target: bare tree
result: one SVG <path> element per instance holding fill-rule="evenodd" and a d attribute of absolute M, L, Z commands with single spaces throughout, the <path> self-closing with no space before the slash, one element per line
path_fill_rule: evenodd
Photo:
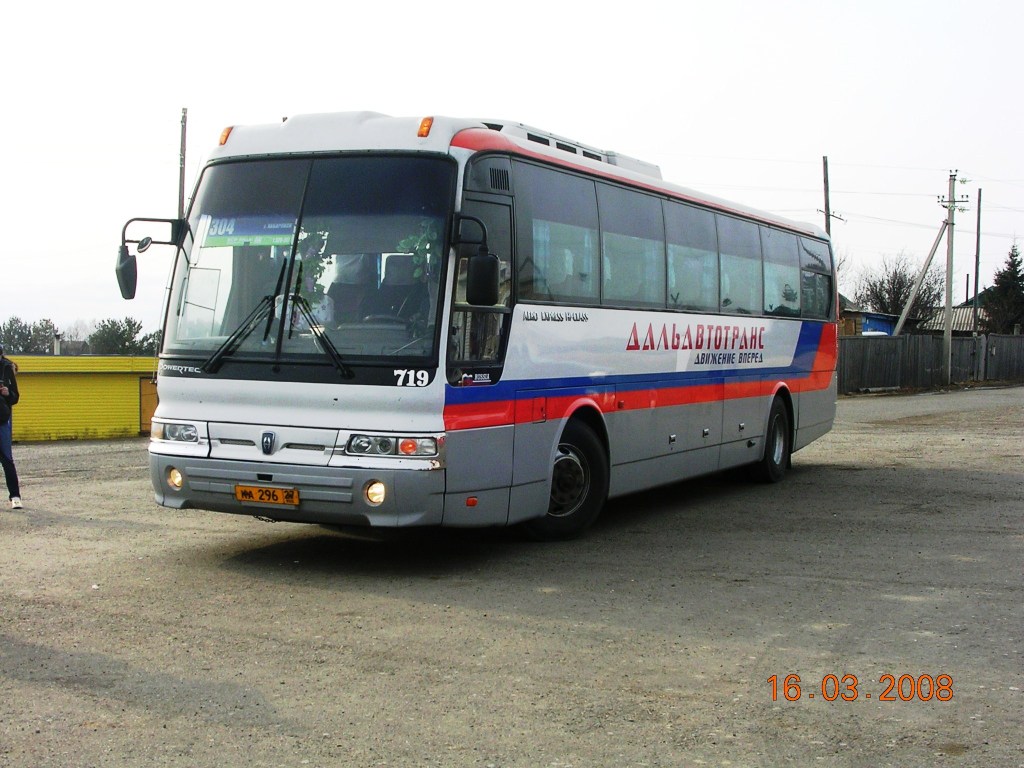
<path fill-rule="evenodd" d="M 854 297 L 859 304 L 873 311 L 897 316 L 901 314 L 921 269 L 921 265 L 915 265 L 904 251 L 894 256 L 884 256 L 880 267 L 873 270 L 867 268 L 861 272 Z M 945 283 L 944 277 L 939 267 L 932 267 L 925 276 L 917 297 L 912 305 L 908 317 L 923 322 L 934 316 L 943 303 Z"/>
<path fill-rule="evenodd" d="M 66 341 L 85 341 L 95 328 L 95 322 L 87 322 L 83 320 L 77 320 L 62 329 L 62 338 Z"/>
<path fill-rule="evenodd" d="M 849 250 L 835 251 L 835 263 L 837 274 L 837 280 L 841 292 L 851 287 L 851 275 L 850 270 L 853 263 L 853 259 Z"/>

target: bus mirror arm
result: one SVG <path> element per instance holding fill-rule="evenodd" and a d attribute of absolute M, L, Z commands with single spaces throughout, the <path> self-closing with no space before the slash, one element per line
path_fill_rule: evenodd
<path fill-rule="evenodd" d="M 137 263 L 136 256 L 129 251 L 128 244 L 133 243 L 137 245 L 136 249 L 138 253 L 144 252 L 153 244 L 171 245 L 177 247 L 181 245 L 181 238 L 185 225 L 185 219 L 141 218 L 134 218 L 127 221 L 122 230 L 122 241 L 118 251 L 115 271 L 122 297 L 127 300 L 134 299 L 137 285 Z M 141 222 L 160 223 L 169 225 L 169 238 L 165 240 L 156 240 L 150 236 L 146 236 L 139 239 L 131 239 L 127 237 L 127 230 L 134 222 Z"/>
<path fill-rule="evenodd" d="M 485 224 L 479 219 L 470 215 L 457 214 L 453 226 L 452 243 L 455 245 L 465 244 L 486 246 L 487 242 L 487 232 Z M 468 236 L 464 231 L 463 223 L 467 221 L 472 222 L 479 226 L 481 234 L 478 238 Z"/>
<path fill-rule="evenodd" d="M 498 303 L 499 295 L 500 263 L 498 257 L 490 252 L 487 243 L 487 228 L 483 221 L 475 217 L 461 214 L 455 218 L 453 230 L 453 244 L 479 245 L 477 252 L 469 257 L 466 278 L 466 300 L 471 306 L 493 306 Z M 479 239 L 467 237 L 462 224 L 469 220 L 479 226 L 481 232 Z"/>

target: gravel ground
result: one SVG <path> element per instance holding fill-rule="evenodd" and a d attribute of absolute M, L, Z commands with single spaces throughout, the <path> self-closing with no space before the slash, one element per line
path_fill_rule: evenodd
<path fill-rule="evenodd" d="M 794 457 L 793 472 L 781 486 L 760 486 L 731 473 L 615 500 L 586 539 L 562 544 L 536 544 L 507 531 L 424 531 L 373 537 L 198 511 L 166 511 L 152 504 L 144 440 L 15 445 L 27 509 L 0 511 L 0 767 L 93 766 L 742 766 L 1023 766 L 1024 603 L 1024 387 L 908 396 L 867 396 L 840 400 L 836 430 Z"/>

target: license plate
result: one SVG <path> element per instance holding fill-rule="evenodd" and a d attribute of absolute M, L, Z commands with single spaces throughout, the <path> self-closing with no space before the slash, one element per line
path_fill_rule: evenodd
<path fill-rule="evenodd" d="M 237 500 L 244 503 L 269 504 L 295 506 L 299 505 L 299 490 L 292 488 L 278 488 L 242 485 L 235 485 L 235 496 Z"/>

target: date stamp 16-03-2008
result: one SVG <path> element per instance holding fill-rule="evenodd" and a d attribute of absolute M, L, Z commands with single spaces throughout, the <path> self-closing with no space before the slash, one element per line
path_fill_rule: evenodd
<path fill-rule="evenodd" d="M 812 681 L 802 681 L 799 674 L 789 674 L 782 678 L 775 674 L 767 678 L 771 691 L 771 701 L 783 700 L 793 702 L 805 699 L 820 699 L 830 702 L 841 701 L 846 702 L 871 700 L 885 702 L 936 701 L 947 702 L 953 699 L 953 678 L 947 674 L 923 674 L 916 676 L 908 674 L 882 674 L 878 680 L 879 688 L 868 692 L 858 676 L 850 674 L 828 674 Z"/>

